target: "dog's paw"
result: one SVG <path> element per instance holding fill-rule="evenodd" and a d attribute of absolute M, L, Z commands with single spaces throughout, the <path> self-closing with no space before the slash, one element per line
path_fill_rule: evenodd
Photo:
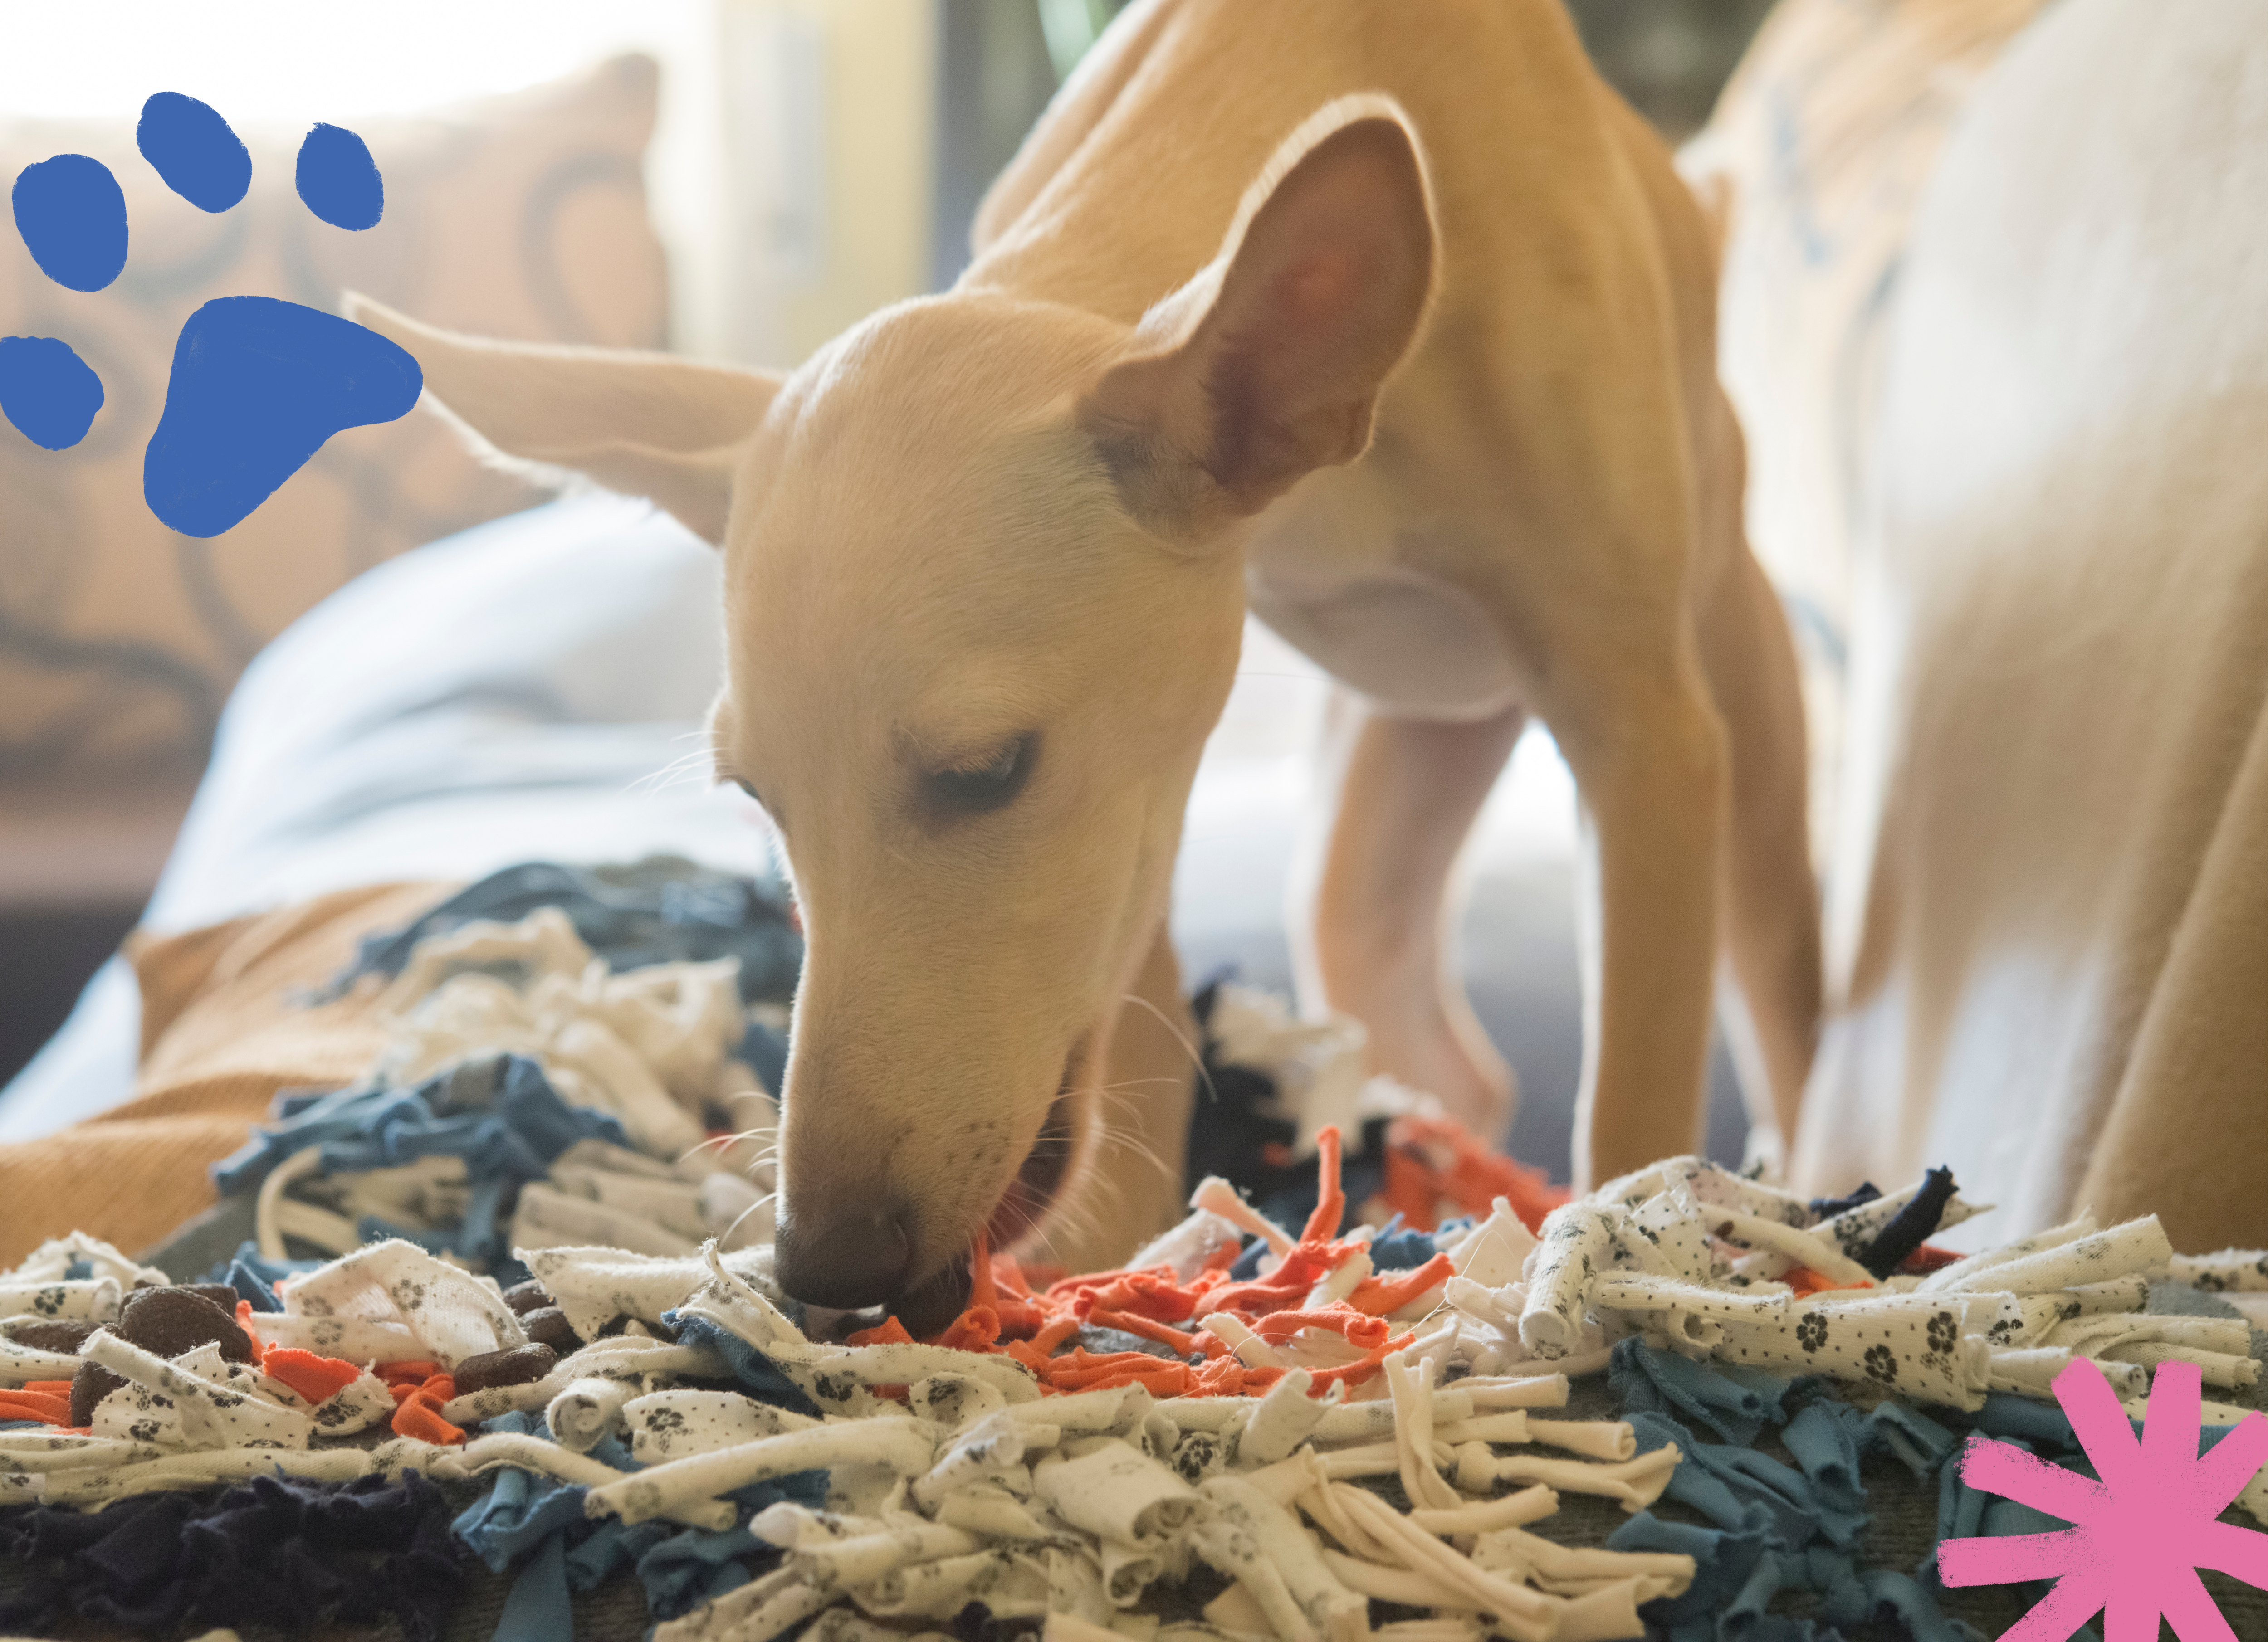
<path fill-rule="evenodd" d="M 210 300 L 188 317 L 177 339 L 162 414 L 144 453 L 144 500 L 167 526 L 192 538 L 216 536 L 242 521 L 339 431 L 404 416 L 422 392 L 422 372 L 412 356 L 387 339 L 338 316 L 277 298 L 247 295 Z M 37 266 L 55 282 L 80 292 L 99 292 L 116 279 L 127 262 L 129 232 L 123 194 L 110 170 L 91 157 L 67 153 L 25 168 L 11 194 L 17 229 Z M 243 202 L 252 177 L 252 157 L 223 117 L 203 102 L 164 92 L 147 100 L 136 134 L 139 150 L 173 192 L 207 213 L 225 212 Z M 63 340 L 46 337 L 0 338 L 0 414 L 33 443 L 51 451 L 67 449 L 84 438 L 105 400 L 99 378 Z M 294 180 L 300 201 L 322 222 L 346 231 L 369 230 L 383 217 L 383 180 L 363 140 L 342 127 L 315 125 L 298 150 Z"/>

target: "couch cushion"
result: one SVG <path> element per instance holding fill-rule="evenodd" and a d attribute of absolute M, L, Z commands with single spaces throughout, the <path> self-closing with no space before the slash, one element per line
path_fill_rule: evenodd
<path fill-rule="evenodd" d="M 162 408 L 174 339 L 184 320 L 208 299 L 242 293 L 277 297 L 335 312 L 342 289 L 355 288 L 437 325 L 501 337 L 631 347 L 659 346 L 667 319 L 664 255 L 647 214 L 640 161 L 655 120 L 658 69 L 651 58 L 629 55 L 571 81 L 411 119 L 350 122 L 366 140 L 385 179 L 385 217 L 366 232 L 328 227 L 303 207 L 293 186 L 298 130 L 240 129 L 254 160 L 250 194 L 232 210 L 210 216 L 172 193 L 136 148 L 132 123 L 0 122 L 0 177 L 60 152 L 86 152 L 108 165 L 125 193 L 132 235 L 126 270 L 107 290 L 80 295 L 48 281 L 14 234 L 0 233 L 0 334 L 61 337 L 98 371 L 107 397 L 82 443 L 51 452 L 0 423 L 0 781 L 42 769 L 201 762 L 218 709 L 237 674 L 269 636 L 365 567 L 532 500 L 526 484 L 479 466 L 438 418 L 425 414 L 340 434 L 241 524 L 205 541 L 175 534 L 150 514 L 142 497 L 142 452 Z"/>

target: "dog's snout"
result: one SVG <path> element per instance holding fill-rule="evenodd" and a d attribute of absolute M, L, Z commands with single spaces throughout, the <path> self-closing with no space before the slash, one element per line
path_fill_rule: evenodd
<path fill-rule="evenodd" d="M 855 1309 L 887 1301 L 901 1293 L 908 1277 L 913 1246 L 902 1210 L 894 1203 L 849 1207 L 837 1213 L 790 1215 L 778 1224 L 775 1250 L 777 1279 L 789 1294 L 809 1304 L 836 1309 Z"/>

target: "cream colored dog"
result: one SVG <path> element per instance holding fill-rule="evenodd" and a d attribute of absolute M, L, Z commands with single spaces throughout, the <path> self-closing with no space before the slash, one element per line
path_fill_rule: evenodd
<path fill-rule="evenodd" d="M 1118 1256 L 1173 1211 L 1190 1094 L 1176 975 L 1164 921 L 1186 796 L 1235 669 L 1248 605 L 1346 685 L 1334 754 L 1338 815 L 1314 891 L 1308 962 L 1325 1000 L 1364 1021 L 1376 1064 L 1497 1133 L 1511 1082 L 1440 964 L 1446 882 L 1472 819 L 1530 712 L 1548 723 L 1574 771 L 1591 822 L 1587 1045 L 1574 1170 L 1587 1182 L 1694 1145 L 1720 929 L 1741 992 L 1754 1108 L 1765 1132 L 1792 1130 L 1817 1012 L 1816 917 L 1805 839 L 1803 733 L 1787 631 L 1742 538 L 1741 439 L 1713 371 L 1713 246 L 1658 139 L 1594 74 L 1558 0 L 1152 0 L 1125 13 L 1059 97 L 983 206 L 973 266 L 951 292 L 881 312 L 784 377 L 649 356 L 495 345 L 435 333 L 365 304 L 357 313 L 420 358 L 430 392 L 499 453 L 652 498 L 724 550 L 729 676 L 712 721 L 718 772 L 755 795 L 783 832 L 809 938 L 785 1087 L 779 1278 L 821 1305 L 891 1303 L 918 1330 L 960 1305 L 973 1239 L 1012 1240 L 1063 1201 L 1115 1187 L 1123 1201 L 1073 1258 Z"/>

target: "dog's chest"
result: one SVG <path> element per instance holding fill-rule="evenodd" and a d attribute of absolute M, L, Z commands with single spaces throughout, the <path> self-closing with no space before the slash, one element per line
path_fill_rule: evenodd
<path fill-rule="evenodd" d="M 1521 696 L 1516 665 L 1498 627 L 1470 594 L 1411 562 L 1413 529 L 1359 469 L 1314 475 L 1267 512 L 1248 549 L 1247 596 L 1252 612 L 1277 634 L 1351 688 L 1390 713 L 1410 717 L 1467 720 L 1491 715 L 1513 704 Z"/>

